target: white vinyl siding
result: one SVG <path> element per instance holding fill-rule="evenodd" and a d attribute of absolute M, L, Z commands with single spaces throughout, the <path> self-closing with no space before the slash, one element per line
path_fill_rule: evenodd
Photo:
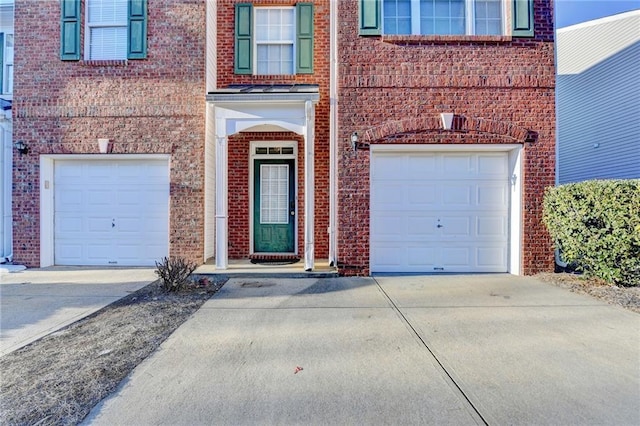
<path fill-rule="evenodd" d="M 560 29 L 557 36 L 558 75 L 557 80 L 557 122 L 558 167 L 557 180 L 559 184 L 594 179 L 640 178 L 640 85 L 640 10 L 600 20 Z"/>
<path fill-rule="evenodd" d="M 127 55 L 128 35 L 127 36 L 128 16 L 128 7 L 127 0 L 87 0 L 87 38 L 86 51 L 90 60 L 113 60 L 126 59 Z"/>

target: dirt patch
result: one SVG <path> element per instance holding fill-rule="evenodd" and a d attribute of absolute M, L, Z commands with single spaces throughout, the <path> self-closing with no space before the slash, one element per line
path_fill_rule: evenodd
<path fill-rule="evenodd" d="M 640 287 L 620 287 L 608 284 L 605 282 L 596 278 L 588 278 L 578 274 L 562 273 L 543 273 L 535 276 L 540 280 L 569 290 L 577 293 L 590 295 L 606 302 L 610 304 L 619 306 L 640 314 Z"/>
<path fill-rule="evenodd" d="M 67 425 L 79 423 L 97 403 L 114 391 L 118 385 L 137 365 L 154 351 L 173 331 L 185 321 L 207 300 L 221 288 L 226 279 L 221 278 L 214 280 L 203 279 L 196 281 L 183 291 L 175 293 L 163 293 L 159 280 L 85 318 L 61 330 L 0 358 L 1 383 L 0 388 L 0 425 Z"/>

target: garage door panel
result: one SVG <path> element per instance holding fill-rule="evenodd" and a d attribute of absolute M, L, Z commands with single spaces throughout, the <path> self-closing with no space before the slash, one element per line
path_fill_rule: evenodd
<path fill-rule="evenodd" d="M 406 170 L 408 179 L 425 180 L 432 179 L 437 176 L 437 156 L 430 154 L 422 154 L 419 155 L 408 157 Z"/>
<path fill-rule="evenodd" d="M 446 173 L 453 174 L 457 175 L 461 177 L 468 177 L 473 175 L 474 169 L 472 163 L 472 157 L 467 154 L 442 154 L 442 170 Z"/>
<path fill-rule="evenodd" d="M 413 234 L 414 235 L 420 238 L 428 237 L 432 237 L 436 235 L 437 228 L 434 227 L 433 224 L 437 219 L 432 216 L 422 216 L 412 215 L 407 217 L 407 221 L 406 221 L 409 231 L 410 229 L 409 235 Z"/>
<path fill-rule="evenodd" d="M 438 200 L 438 194 L 435 186 L 430 182 L 413 183 L 405 188 L 404 191 L 408 191 L 407 198 L 406 197 L 407 203 L 406 208 L 411 209 L 422 209 L 436 205 Z"/>
<path fill-rule="evenodd" d="M 388 155 L 383 158 L 379 158 L 376 164 L 376 167 L 372 168 L 372 180 L 379 180 L 387 182 L 392 182 L 398 180 L 405 180 L 409 177 L 407 167 L 407 157 L 399 155 Z M 396 166 L 400 165 L 400 167 Z"/>
<path fill-rule="evenodd" d="M 501 241 L 503 240 L 504 236 L 508 231 L 508 224 L 506 218 L 503 216 L 498 216 L 494 217 L 477 217 L 476 234 L 478 237 L 487 238 L 497 238 Z"/>
<path fill-rule="evenodd" d="M 436 229 L 440 230 L 441 234 L 445 239 L 448 237 L 462 237 L 468 239 L 473 235 L 472 230 L 472 217 L 443 217 L 437 225 L 436 223 Z M 442 227 L 437 229 L 438 224 Z"/>
<path fill-rule="evenodd" d="M 505 182 L 498 182 L 496 183 L 488 183 L 478 184 L 476 192 L 476 202 L 478 206 L 489 206 L 494 209 L 498 207 L 504 209 L 508 209 L 508 184 Z"/>
<path fill-rule="evenodd" d="M 388 184 L 381 184 L 377 190 L 375 194 L 372 194 L 372 198 L 376 198 L 377 202 L 382 206 L 387 205 L 392 205 L 396 204 L 403 203 L 404 199 L 404 192 L 407 190 L 400 185 Z"/>
<path fill-rule="evenodd" d="M 503 153 L 484 153 L 480 154 L 477 154 L 478 173 L 483 176 L 492 176 L 498 179 L 508 175 L 508 163 Z"/>
<path fill-rule="evenodd" d="M 112 162 L 99 161 L 94 164 L 84 164 L 82 168 L 84 177 L 92 182 L 105 183 L 113 183 L 113 173 L 114 166 Z"/>
<path fill-rule="evenodd" d="M 407 154 L 374 152 L 372 159 L 372 175 L 371 188 L 371 267 L 373 272 L 507 272 L 508 224 L 509 209 L 508 158 L 506 152 L 484 153 L 456 152 L 444 153 L 432 152 L 424 154 L 412 152 Z M 401 201 L 398 194 L 404 194 Z"/>
<path fill-rule="evenodd" d="M 410 269 L 417 267 L 425 267 L 423 266 L 431 267 L 435 266 L 434 260 L 436 259 L 435 247 L 424 246 L 415 246 L 407 248 L 407 258 L 406 267 Z"/>
<path fill-rule="evenodd" d="M 442 205 L 446 207 L 460 205 L 467 207 L 471 204 L 473 186 L 467 185 L 456 185 L 448 183 L 441 183 L 442 201 Z"/>
<path fill-rule="evenodd" d="M 441 248 L 441 257 L 442 261 L 438 264 L 448 270 L 453 267 L 457 269 L 465 268 L 472 265 L 471 260 L 471 249 L 468 247 L 451 247 L 445 246 Z"/>
<path fill-rule="evenodd" d="M 54 255 L 56 265 L 126 265 L 153 266 L 155 261 L 168 254 L 168 201 L 169 195 L 167 162 L 163 160 L 72 160 L 56 161 L 54 167 Z M 152 251 L 147 247 L 155 247 Z"/>
<path fill-rule="evenodd" d="M 389 271 L 393 270 L 394 272 L 406 262 L 406 249 L 399 245 L 393 245 L 381 244 L 377 246 L 376 250 L 371 253 L 372 261 Z"/>
<path fill-rule="evenodd" d="M 497 246 L 495 247 L 479 247 L 477 250 L 477 266 L 486 268 L 490 267 L 494 268 L 501 267 L 501 265 L 507 261 L 507 252 L 505 247 L 501 246 Z"/>

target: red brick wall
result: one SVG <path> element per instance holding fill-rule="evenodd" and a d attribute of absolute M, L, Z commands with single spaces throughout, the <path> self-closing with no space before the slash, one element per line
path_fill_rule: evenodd
<path fill-rule="evenodd" d="M 217 49 L 217 88 L 224 88 L 231 84 L 319 84 L 320 99 L 315 111 L 315 256 L 319 259 L 328 257 L 329 243 L 327 230 L 329 225 L 329 97 L 330 58 L 329 51 L 330 33 L 329 0 L 321 0 L 311 1 L 314 5 L 314 55 L 313 74 L 308 74 L 277 76 L 234 75 L 234 47 L 235 3 L 246 3 L 248 0 L 219 0 L 217 4 Z M 304 204 L 304 163 L 302 137 L 290 133 L 248 133 L 229 138 L 229 215 L 229 258 L 246 258 L 249 253 L 249 243 L 248 168 L 249 142 L 253 140 L 299 140 L 298 173 L 298 253 L 303 254 L 304 233 L 303 222 Z M 296 0 L 261 0 L 253 2 L 257 6 L 292 6 L 296 4 Z"/>
<path fill-rule="evenodd" d="M 94 61 L 63 61 L 59 60 L 60 40 L 60 5 L 58 1 L 15 0 L 15 13 L 14 140 L 23 140 L 30 149 L 29 155 L 14 154 L 14 181 L 13 204 L 15 261 L 31 266 L 40 266 L 39 154 L 98 154 L 96 138 L 111 138 L 114 153 L 158 153 L 171 154 L 170 187 L 170 254 L 201 262 L 203 257 L 204 229 L 204 186 L 205 0 L 155 0 L 148 3 L 148 58 L 141 60 L 98 62 Z"/>
<path fill-rule="evenodd" d="M 358 37 L 357 0 L 338 1 L 339 98 L 338 213 L 338 254 L 344 274 L 369 274 L 369 214 L 370 192 L 369 172 L 370 152 L 363 150 L 354 155 L 349 144 L 349 135 L 354 131 L 367 135 L 370 143 L 466 144 L 489 143 L 522 143 L 524 147 L 523 159 L 522 272 L 528 274 L 551 270 L 553 263 L 552 243 L 541 221 L 542 197 L 545 187 L 554 185 L 555 151 L 554 66 L 552 0 L 535 0 L 535 39 L 501 37 L 459 37 L 454 39 L 439 37 Z M 448 132 L 438 130 L 437 117 L 440 112 L 452 112 L 466 118 L 468 123 L 483 123 L 482 132 L 469 125 L 464 131 Z M 538 137 L 535 143 L 524 143 L 522 129 L 536 132 Z M 396 132 L 388 131 L 389 124 L 403 122 Z M 370 130 L 386 124 L 387 131 Z"/>

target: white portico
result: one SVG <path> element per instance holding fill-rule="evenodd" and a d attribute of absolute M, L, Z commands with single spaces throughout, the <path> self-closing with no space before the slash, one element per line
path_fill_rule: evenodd
<path fill-rule="evenodd" d="M 237 85 L 207 93 L 207 137 L 205 153 L 205 258 L 214 257 L 216 269 L 228 269 L 228 238 L 229 230 L 228 187 L 228 141 L 230 136 L 242 132 L 292 132 L 302 136 L 304 141 L 303 163 L 304 171 L 304 210 L 303 214 L 304 228 L 304 269 L 309 271 L 314 269 L 314 150 L 315 106 L 319 100 L 318 85 Z"/>

